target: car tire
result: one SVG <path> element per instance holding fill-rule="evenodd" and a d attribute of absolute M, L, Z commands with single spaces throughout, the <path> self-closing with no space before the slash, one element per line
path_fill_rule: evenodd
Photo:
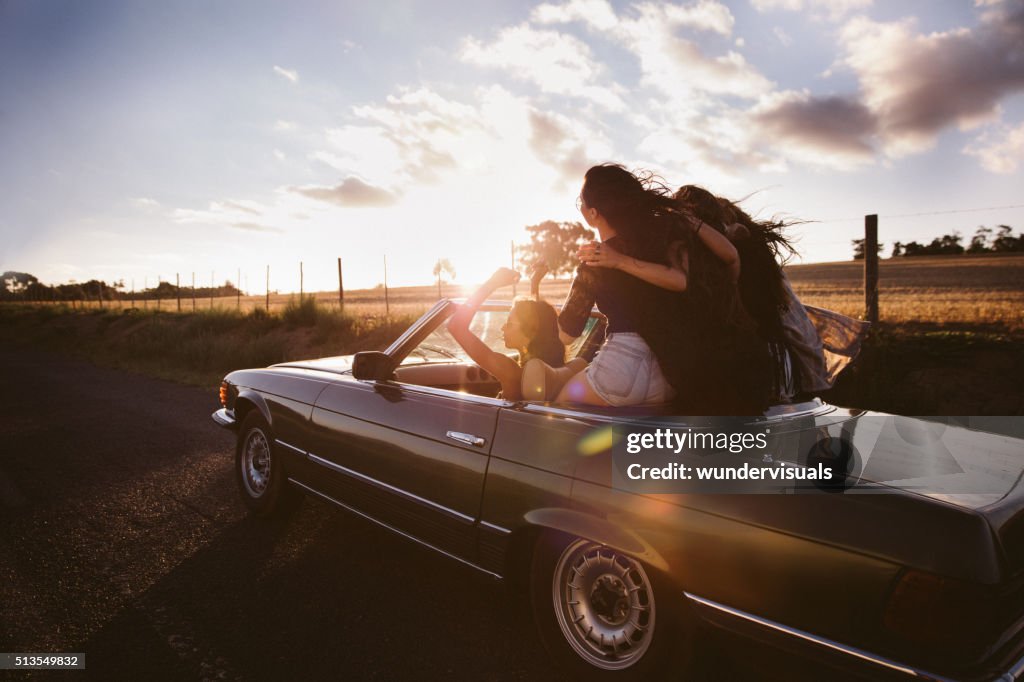
<path fill-rule="evenodd" d="M 242 423 L 236 445 L 235 468 L 235 478 L 241 498 L 252 515 L 266 518 L 286 516 L 296 508 L 302 497 L 301 493 L 288 483 L 287 476 L 270 427 L 260 413 L 253 411 L 246 416 Z"/>
<path fill-rule="evenodd" d="M 592 541 L 555 532 L 544 532 L 537 541 L 531 564 L 529 589 L 533 616 L 542 643 L 555 664 L 572 679 L 645 680 L 684 677 L 690 659 L 692 629 L 684 626 L 689 620 L 673 602 L 682 602 L 683 594 L 673 595 L 653 570 L 627 554 Z"/>

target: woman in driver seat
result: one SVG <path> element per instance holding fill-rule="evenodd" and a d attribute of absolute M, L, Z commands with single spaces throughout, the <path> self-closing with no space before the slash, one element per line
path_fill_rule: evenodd
<path fill-rule="evenodd" d="M 507 400 L 545 400 L 549 398 L 544 385 L 544 372 L 535 370 L 546 366 L 556 368 L 565 367 L 565 347 L 559 337 L 557 314 L 554 308 L 537 295 L 539 280 L 544 274 L 543 270 L 534 273 L 533 299 L 517 299 L 502 330 L 505 347 L 519 351 L 519 362 L 490 348 L 469 329 L 470 322 L 481 305 L 498 289 L 519 282 L 520 274 L 508 268 L 499 268 L 456 312 L 448 322 L 447 329 L 475 363 L 499 380 L 501 387 L 501 397 Z M 578 359 L 572 361 L 570 373 L 580 370 L 587 363 Z M 529 362 L 530 370 L 524 382 L 524 368 Z"/>

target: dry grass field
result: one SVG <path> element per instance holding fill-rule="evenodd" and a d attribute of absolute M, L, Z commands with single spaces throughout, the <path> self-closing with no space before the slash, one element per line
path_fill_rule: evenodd
<path fill-rule="evenodd" d="M 916 327 L 921 326 L 954 329 L 990 329 L 994 331 L 1024 333 L 1024 254 L 963 257 L 919 257 L 882 260 L 880 264 L 880 319 L 888 325 Z M 787 266 L 786 271 L 797 293 L 805 303 L 856 317 L 864 315 L 863 262 L 844 262 Z M 438 300 L 437 286 L 391 288 L 388 295 L 391 314 L 418 314 Z M 355 314 L 383 314 L 385 308 L 382 288 L 346 292 L 346 309 Z M 547 280 L 541 288 L 542 296 L 553 302 L 562 300 L 568 291 L 569 280 Z M 316 293 L 319 304 L 338 306 L 336 291 Z M 472 292 L 453 285 L 445 285 L 441 293 L 447 297 L 462 297 Z M 288 295 L 275 295 L 271 301 L 271 310 L 281 310 L 292 297 Z M 265 305 L 265 297 L 245 297 L 241 303 L 243 309 Z M 496 294 L 496 298 L 512 298 L 512 291 L 508 289 Z M 234 306 L 235 300 L 222 299 L 214 305 Z M 520 295 L 527 292 L 526 284 L 517 288 Z"/>
<path fill-rule="evenodd" d="M 898 327 L 985 330 L 1007 333 L 1024 333 L 1024 254 L 999 255 L 988 254 L 977 256 L 945 256 L 884 259 L 880 262 L 880 319 L 886 324 Z M 786 271 L 797 293 L 805 303 L 857 317 L 863 316 L 864 305 L 862 261 L 840 262 L 787 266 Z M 383 316 L 386 310 L 393 316 L 418 315 L 439 299 L 437 285 L 389 288 L 387 306 L 383 288 L 347 291 L 345 295 L 345 311 L 356 316 Z M 197 310 L 213 308 L 250 310 L 267 306 L 265 294 L 237 298 L 198 299 L 195 303 Z M 562 300 L 568 291 L 569 280 L 548 280 L 542 285 L 541 294 L 552 303 Z M 177 299 L 136 301 L 136 307 L 168 311 L 177 311 Z M 297 295 L 275 293 L 270 296 L 270 312 L 281 312 Z M 337 309 L 339 304 L 337 292 L 307 293 L 325 307 Z M 467 296 L 473 289 L 445 283 L 441 292 L 444 297 L 454 298 Z M 191 298 L 182 298 L 182 312 L 190 312 L 194 306 Z M 512 289 L 496 292 L 496 299 L 512 299 Z M 118 301 L 104 304 L 113 308 L 130 307 L 132 302 Z M 517 294 L 527 294 L 527 284 L 517 287 Z"/>
<path fill-rule="evenodd" d="M 131 302 L 108 302 L 101 312 L 94 302 L 84 314 L 69 314 L 66 306 L 0 305 L 0 345 L 76 353 L 97 362 L 202 385 L 214 385 L 230 369 L 266 365 L 291 359 L 343 354 L 385 346 L 438 298 L 437 285 L 391 289 L 388 293 L 390 315 L 386 315 L 383 288 L 346 292 L 345 315 L 337 315 L 337 292 L 318 292 L 300 306 L 297 295 L 273 295 L 268 315 L 265 296 L 198 300 L 194 316 L 190 297 L 181 299 L 183 315 L 165 314 L 177 309 L 177 300 L 136 302 L 137 310 L 130 311 Z M 880 269 L 881 325 L 873 331 L 857 361 L 825 398 L 835 403 L 901 414 L 1024 414 L 1024 255 L 976 257 L 925 257 L 882 261 Z M 863 266 L 859 261 L 791 266 L 786 271 L 804 302 L 859 317 L 863 311 Z M 560 301 L 567 292 L 569 280 L 548 280 L 541 292 L 550 301 Z M 470 292 L 447 284 L 441 294 L 455 299 Z M 497 298 L 511 298 L 511 289 L 499 292 Z"/>

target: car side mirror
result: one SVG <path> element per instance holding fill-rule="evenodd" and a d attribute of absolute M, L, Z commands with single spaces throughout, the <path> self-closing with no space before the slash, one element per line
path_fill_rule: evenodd
<path fill-rule="evenodd" d="M 353 376 L 358 380 L 389 380 L 393 378 L 394 372 L 394 361 L 389 355 L 379 351 L 364 351 L 356 353 L 353 360 L 352 369 Z"/>

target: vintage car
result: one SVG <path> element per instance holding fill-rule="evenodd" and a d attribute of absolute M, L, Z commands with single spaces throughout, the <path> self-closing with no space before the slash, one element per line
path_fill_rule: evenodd
<path fill-rule="evenodd" d="M 665 678 L 675 675 L 709 625 L 762 641 L 832 670 L 841 669 L 875 679 L 1011 680 L 1024 674 L 1024 440 L 991 424 L 912 419 L 829 406 L 819 400 L 775 407 L 760 416 L 743 420 L 743 428 L 771 435 L 772 442 L 739 458 L 801 471 L 829 469 L 831 480 L 721 490 L 676 487 L 670 480 L 636 482 L 627 475 L 619 442 L 629 429 L 707 429 L 708 423 L 653 408 L 598 408 L 501 399 L 498 382 L 470 360 L 444 328 L 456 304 L 445 299 L 428 311 L 385 350 L 231 372 L 224 380 L 214 421 L 237 432 L 235 472 L 242 499 L 254 515 L 284 514 L 304 494 L 315 495 L 449 557 L 526 591 L 542 641 L 555 662 L 575 677 Z M 474 329 L 492 348 L 504 352 L 500 334 L 509 304 L 487 303 L 474 318 Z M 604 319 L 595 312 L 570 354 L 592 358 L 603 336 Z"/>

